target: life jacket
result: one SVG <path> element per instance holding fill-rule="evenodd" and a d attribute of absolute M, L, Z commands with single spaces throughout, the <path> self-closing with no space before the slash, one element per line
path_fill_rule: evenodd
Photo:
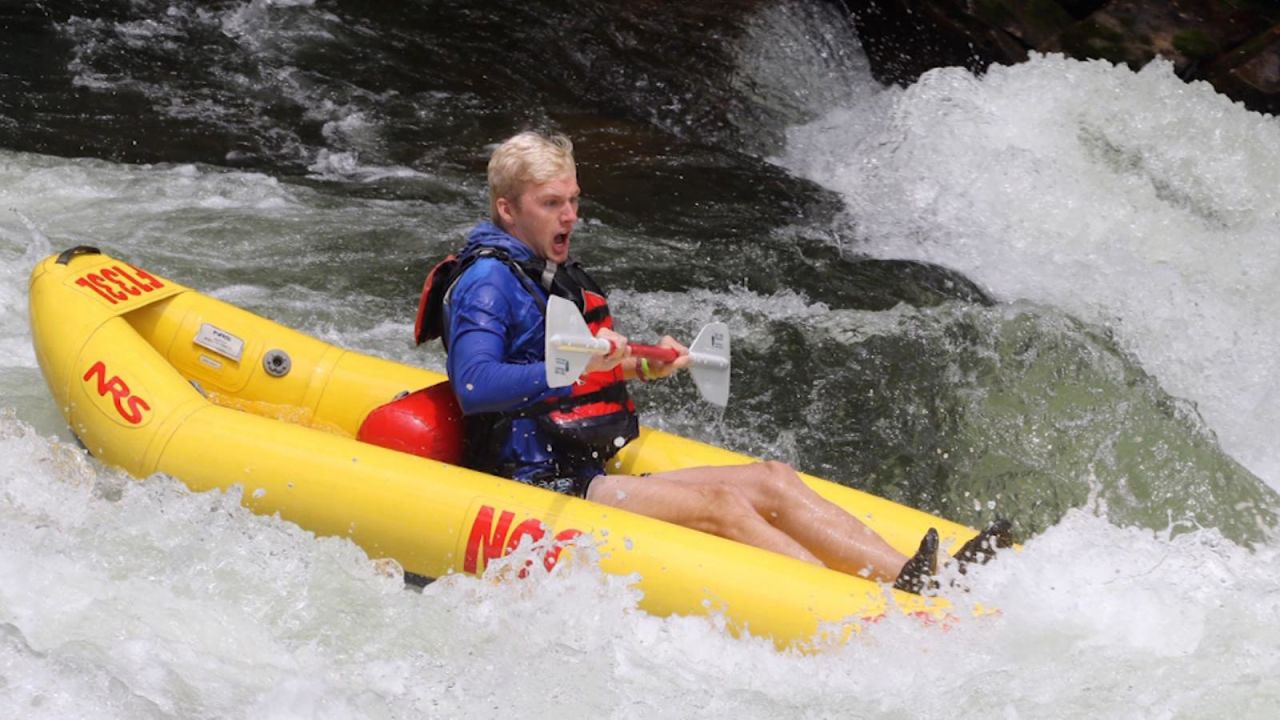
<path fill-rule="evenodd" d="M 602 465 L 626 443 L 638 436 L 639 424 L 633 401 L 628 394 L 620 365 L 611 370 L 586 373 L 572 386 L 569 396 L 549 398 L 532 406 L 511 411 L 468 415 L 464 418 L 466 441 L 464 463 L 471 467 L 510 476 L 516 469 L 496 466 L 494 460 L 500 453 L 515 418 L 535 418 L 540 429 L 550 436 L 559 456 L 563 456 L 562 472 L 569 475 L 572 468 L 586 463 Z M 602 328 L 614 328 L 605 292 L 574 259 L 560 265 L 540 259 L 516 261 L 502 247 L 480 246 L 457 255 L 451 255 L 435 265 L 428 274 L 420 297 L 414 333 L 417 344 L 439 337 L 446 345 L 445 304 L 453 285 L 472 264 L 485 257 L 500 260 L 529 293 L 545 317 L 546 303 L 542 290 L 575 302 L 593 335 Z"/>

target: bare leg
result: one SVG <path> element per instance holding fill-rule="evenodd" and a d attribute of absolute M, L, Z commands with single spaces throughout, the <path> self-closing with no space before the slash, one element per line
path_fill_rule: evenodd
<path fill-rule="evenodd" d="M 602 476 L 595 479 L 590 486 L 587 499 L 772 551 L 819 565 L 823 564 L 816 556 L 789 536 L 771 525 L 740 494 L 713 477 L 704 477 L 700 471 L 714 468 L 700 468 L 640 477 L 616 475 Z"/>
<path fill-rule="evenodd" d="M 647 477 L 603 476 L 592 482 L 587 498 L 592 500 L 812 562 L 819 562 L 842 572 L 887 581 L 894 581 L 907 558 L 892 548 L 861 521 L 811 490 L 787 465 L 770 461 L 739 466 L 692 468 L 655 474 Z"/>

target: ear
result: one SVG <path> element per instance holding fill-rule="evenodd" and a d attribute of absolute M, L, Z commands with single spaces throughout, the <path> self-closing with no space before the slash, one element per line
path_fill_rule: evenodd
<path fill-rule="evenodd" d="M 504 228 L 509 228 L 514 222 L 513 205 L 510 200 L 504 197 L 498 197 L 495 204 L 500 221 Z"/>

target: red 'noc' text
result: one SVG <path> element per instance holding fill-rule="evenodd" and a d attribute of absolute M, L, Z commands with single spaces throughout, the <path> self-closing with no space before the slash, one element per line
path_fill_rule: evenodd
<path fill-rule="evenodd" d="M 488 562 L 508 554 L 515 550 L 526 537 L 535 542 L 541 540 L 547 532 L 541 521 L 531 517 L 511 528 L 516 515 L 510 511 L 502 511 L 495 520 L 496 508 L 485 504 L 480 509 L 472 525 L 464 556 L 463 570 L 474 575 L 482 571 Z M 563 549 L 562 543 L 584 534 L 579 529 L 564 529 L 554 536 L 555 544 L 545 552 L 542 565 L 549 571 L 555 566 Z M 526 573 L 523 569 L 519 574 L 523 578 Z"/>

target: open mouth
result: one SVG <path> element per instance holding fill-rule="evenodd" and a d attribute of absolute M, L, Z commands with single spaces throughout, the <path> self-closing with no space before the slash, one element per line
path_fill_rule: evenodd
<path fill-rule="evenodd" d="M 553 249 L 560 251 L 566 250 L 569 244 L 569 233 L 561 233 L 554 236 L 553 241 Z"/>

